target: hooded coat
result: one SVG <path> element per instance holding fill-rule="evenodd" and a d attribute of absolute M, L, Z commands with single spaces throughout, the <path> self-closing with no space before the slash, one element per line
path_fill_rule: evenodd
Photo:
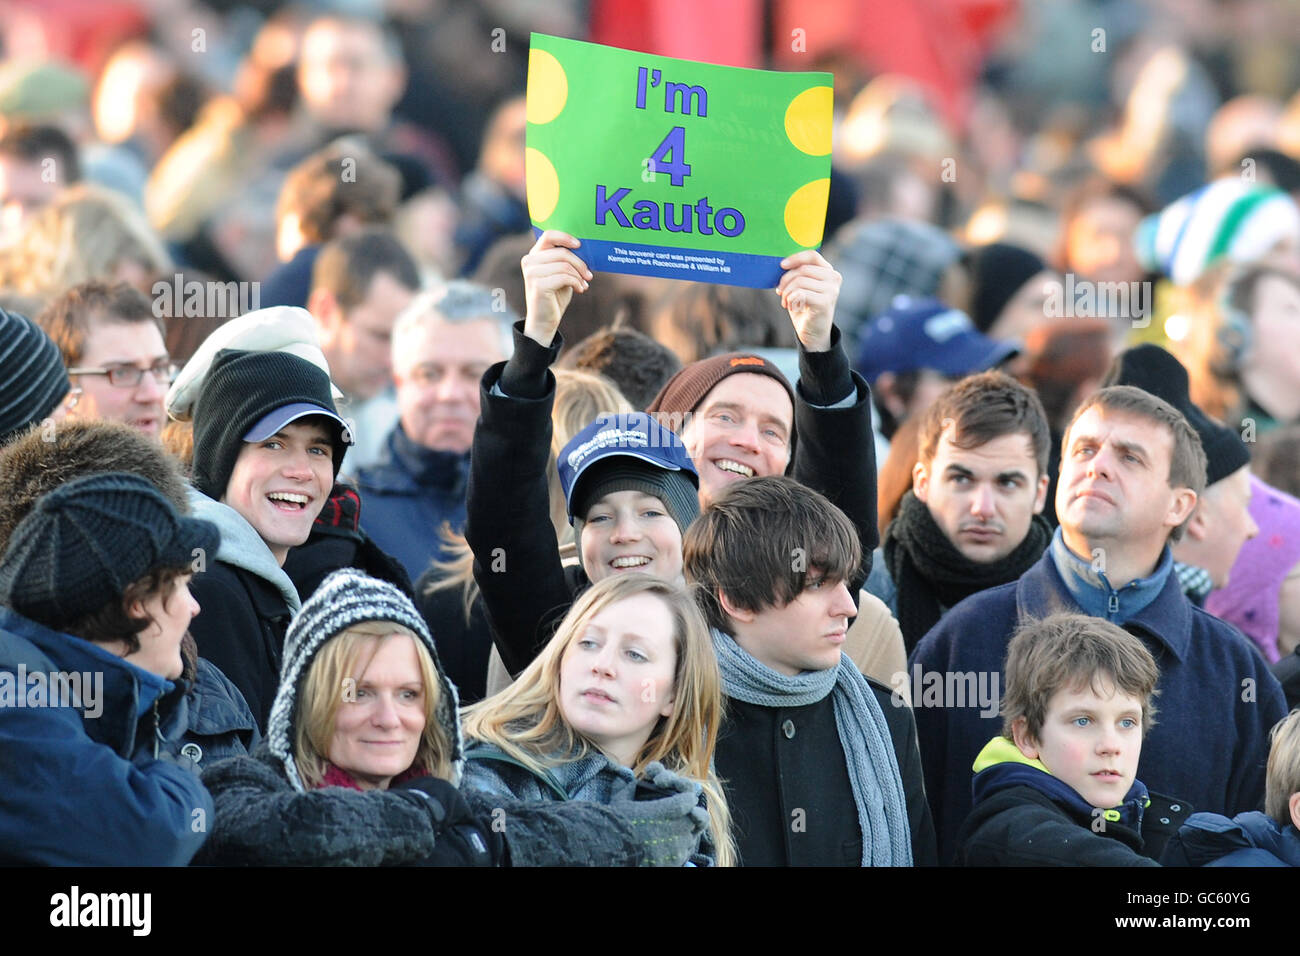
<path fill-rule="evenodd" d="M 202 844 L 213 816 L 213 803 L 194 771 L 172 758 L 187 727 L 186 682 L 166 682 L 90 642 L 46 628 L 0 606 L 0 765 L 7 779 L 0 788 L 0 865 L 171 866 L 186 864 Z M 49 696 L 38 706 L 31 693 L 33 674 L 103 675 L 96 701 L 82 696 L 82 706 L 53 706 Z"/>
<path fill-rule="evenodd" d="M 1281 826 L 1264 812 L 1250 811 L 1230 819 L 1219 814 L 1197 813 L 1189 817 L 1170 841 L 1162 859 L 1165 866 L 1254 867 L 1300 867 L 1300 832 L 1293 825 Z"/>
<path fill-rule="evenodd" d="M 415 780 L 411 788 L 356 790 L 337 785 L 307 790 L 298 772 L 293 753 L 299 697 L 313 660 L 338 630 L 296 624 L 284 651 L 283 679 L 270 712 L 266 737 L 251 756 L 220 762 L 203 775 L 215 803 L 215 826 L 198 863 L 224 865 L 519 865 L 637 865 L 641 847 L 618 812 L 589 803 L 532 804 L 466 791 L 462 794 L 468 813 L 445 794 Z M 463 761 L 456 691 L 444 675 L 433 642 L 423 627 L 412 627 L 433 657 L 441 688 L 436 715 L 452 743 L 452 785 L 458 785 Z M 332 612 L 379 582 L 345 569 L 328 577 L 305 607 L 298 622 L 309 621 L 324 608 Z"/>

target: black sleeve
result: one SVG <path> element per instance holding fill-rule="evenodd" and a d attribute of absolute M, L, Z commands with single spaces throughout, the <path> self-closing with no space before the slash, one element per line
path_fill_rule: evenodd
<path fill-rule="evenodd" d="M 1161 865 L 1117 840 L 1098 834 L 1051 809 L 1036 803 L 1024 802 L 993 814 L 972 829 L 958 850 L 957 864 L 968 866 L 1027 866 L 1148 867 Z"/>
<path fill-rule="evenodd" d="M 190 585 L 191 593 L 200 606 L 200 613 L 190 622 L 190 631 L 196 642 L 200 655 L 218 667 L 243 695 L 258 724 L 259 731 L 263 730 L 278 686 L 278 662 L 270 658 L 263 637 L 262 624 L 253 608 L 247 591 L 234 572 L 222 564 L 213 562 L 205 571 L 195 574 Z"/>
<path fill-rule="evenodd" d="M 796 388 L 795 428 L 796 432 L 793 478 L 824 495 L 847 515 L 857 530 L 864 555 L 858 574 L 847 583 L 855 602 L 871 568 L 872 555 L 879 544 L 875 450 L 871 421 L 870 393 L 866 381 L 851 370 L 840 343 L 840 334 L 836 327 L 833 331 L 830 351 L 811 353 L 799 348 L 800 380 Z M 814 406 L 832 405 L 853 394 L 853 404 L 838 408 Z"/>
<path fill-rule="evenodd" d="M 481 414 L 475 430 L 468 487 L 465 537 L 474 554 L 474 577 L 480 588 L 483 605 L 505 667 L 514 675 L 527 666 L 549 639 L 554 626 L 572 602 L 572 592 L 566 580 L 550 516 L 548 466 L 552 430 L 551 417 L 556 382 L 547 368 L 562 346 L 559 335 L 548 350 L 520 333 L 521 323 L 516 325 L 514 355 L 508 363 L 498 363 L 486 372 L 481 383 Z M 543 394 L 531 397 L 491 394 L 494 386 L 507 379 L 524 390 L 535 387 L 539 369 L 546 386 Z"/>
<path fill-rule="evenodd" d="M 915 722 L 911 708 L 907 706 L 895 706 L 892 691 L 875 681 L 868 679 L 888 722 L 905 793 L 912 839 L 913 860 L 915 866 L 935 866 L 938 862 L 936 837 L 932 818 L 926 796 Z"/>

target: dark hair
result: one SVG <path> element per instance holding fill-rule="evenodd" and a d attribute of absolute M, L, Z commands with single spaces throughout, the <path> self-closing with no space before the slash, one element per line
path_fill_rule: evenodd
<path fill-rule="evenodd" d="M 1207 476 L 1207 459 L 1199 436 L 1179 410 L 1158 397 L 1134 386 L 1116 385 L 1101 389 L 1084 400 L 1076 411 L 1062 438 L 1062 460 L 1069 454 L 1070 432 L 1079 418 L 1092 407 L 1097 406 L 1109 411 L 1136 414 L 1168 429 L 1173 439 L 1173 445 L 1168 482 L 1170 488 L 1190 487 L 1199 498 L 1204 492 Z M 1178 542 L 1181 538 L 1186 521 L 1171 531 L 1170 542 Z"/>
<path fill-rule="evenodd" d="M 191 565 L 184 566 L 155 568 L 140 579 L 128 585 L 119 601 L 110 603 L 96 612 L 92 612 L 64 627 L 65 633 L 99 644 L 126 642 L 128 655 L 141 649 L 138 634 L 153 623 L 151 618 L 132 617 L 127 610 L 136 601 L 145 602 L 162 594 L 165 608 L 175 580 L 193 572 Z"/>
<path fill-rule="evenodd" d="M 67 186 L 81 181 L 81 172 L 76 145 L 66 132 L 57 126 L 38 124 L 19 124 L 9 128 L 0 139 L 0 155 L 16 157 L 31 163 L 39 163 L 46 159 L 52 158 L 56 160 L 56 174 L 60 186 Z"/>
<path fill-rule="evenodd" d="M 40 497 L 73 479 L 101 473 L 124 472 L 140 476 L 154 485 L 181 515 L 189 512 L 185 482 L 174 460 L 157 444 L 132 427 L 117 421 L 62 421 L 55 430 L 53 441 L 46 441 L 46 435 L 36 429 L 0 451 L 0 554 L 4 551 L 15 528 L 30 511 Z"/>
<path fill-rule="evenodd" d="M 682 367 L 682 362 L 671 350 L 642 333 L 631 329 L 613 328 L 597 331 L 572 347 L 559 363 L 559 367 L 583 370 L 604 376 L 616 386 L 636 409 L 645 410 L 662 388 Z"/>
<path fill-rule="evenodd" d="M 964 450 L 970 450 L 1002 436 L 1024 433 L 1029 436 L 1040 476 L 1046 473 L 1051 441 L 1048 423 L 1041 401 L 1033 391 L 1000 371 L 992 370 L 965 377 L 944 392 L 925 413 L 918 437 L 918 460 L 928 466 L 933 460 L 946 427 L 951 423 L 954 427 L 950 439 L 953 445 Z"/>
<path fill-rule="evenodd" d="M 689 527 L 683 539 L 683 561 L 687 579 L 699 588 L 696 596 L 711 626 L 730 633 L 730 620 L 717 597 L 721 591 L 738 608 L 757 612 L 769 607 L 783 607 L 804 591 L 811 575 L 835 582 L 849 579 L 860 567 L 863 549 L 856 529 L 847 516 L 824 496 L 785 476 L 773 476 L 740 480 L 727 486 Z"/>
<path fill-rule="evenodd" d="M 655 340 L 667 345 L 686 363 L 733 351 L 760 348 L 794 348 L 797 344 L 797 338 L 788 316 L 776 297 L 766 290 L 702 283 L 689 283 L 662 302 L 652 315 L 647 330 Z"/>
<path fill-rule="evenodd" d="M 364 301 L 376 276 L 385 273 L 407 289 L 414 291 L 420 288 L 420 279 L 415 262 L 400 241 L 387 229 L 367 229 L 357 234 L 335 239 L 324 245 L 316 259 L 312 274 L 312 291 L 322 287 L 331 293 L 342 309 L 351 309 Z"/>
<path fill-rule="evenodd" d="M 1073 411 L 1072 403 L 1082 384 L 1089 380 L 1102 381 L 1111 362 L 1110 345 L 1111 325 L 1105 318 L 1071 318 L 1032 328 L 1026 335 L 1025 351 L 1029 361 L 1029 368 L 1024 377 L 1038 394 L 1050 426 L 1063 428 Z"/>
<path fill-rule="evenodd" d="M 282 220 L 290 211 L 298 213 L 300 230 L 307 243 L 323 243 L 332 238 L 338 221 L 345 215 L 350 215 L 363 224 L 385 225 L 392 217 L 400 199 L 401 177 L 393 167 L 359 143 L 339 143 L 309 156 L 291 170 L 280 192 L 276 207 L 276 221 Z"/>
<path fill-rule="evenodd" d="M 162 336 L 166 334 L 163 324 L 154 314 L 149 298 L 128 283 L 90 280 L 71 287 L 50 302 L 37 318 L 37 322 L 59 348 L 66 367 L 76 366 L 82 360 L 86 339 L 95 321 L 118 321 L 126 323 L 152 322 Z"/>
<path fill-rule="evenodd" d="M 1013 722 L 1025 717 L 1027 736 L 1038 741 L 1052 696 L 1061 690 L 1073 690 L 1088 686 L 1100 694 L 1099 679 L 1109 679 L 1118 691 L 1143 702 L 1142 729 L 1144 736 L 1154 723 L 1156 709 L 1153 702 L 1159 671 L 1151 654 L 1138 638 L 1104 619 L 1076 613 L 1057 613 L 1042 619 L 1026 621 L 1017 630 L 1008 647 L 1005 665 L 1006 691 L 1002 701 L 1003 735 L 1011 739 Z"/>
<path fill-rule="evenodd" d="M 881 529 L 886 528 L 896 516 L 903 498 L 913 485 L 913 471 L 918 458 L 918 442 L 922 416 L 911 416 L 901 423 L 890 439 L 888 452 L 878 471 L 877 492 L 878 524 Z"/>

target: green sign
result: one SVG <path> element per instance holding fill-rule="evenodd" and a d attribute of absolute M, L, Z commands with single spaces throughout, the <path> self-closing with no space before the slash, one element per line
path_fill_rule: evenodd
<path fill-rule="evenodd" d="M 829 188 L 833 78 L 827 73 L 785 73 L 728 67 L 656 56 L 533 33 L 528 70 L 526 177 L 530 218 L 536 230 L 557 229 L 578 237 L 584 245 L 577 252 L 591 269 L 756 287 L 774 287 L 780 279 L 782 258 L 821 243 Z"/>

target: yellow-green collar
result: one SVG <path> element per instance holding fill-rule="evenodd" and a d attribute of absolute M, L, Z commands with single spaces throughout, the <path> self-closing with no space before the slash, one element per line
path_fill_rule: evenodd
<path fill-rule="evenodd" d="M 1020 763 L 1034 768 L 1050 775 L 1050 772 L 1040 760 L 1025 757 L 1013 741 L 1000 735 L 993 738 L 980 752 L 973 765 L 974 772 L 978 773 L 991 766 L 1002 763 Z"/>

